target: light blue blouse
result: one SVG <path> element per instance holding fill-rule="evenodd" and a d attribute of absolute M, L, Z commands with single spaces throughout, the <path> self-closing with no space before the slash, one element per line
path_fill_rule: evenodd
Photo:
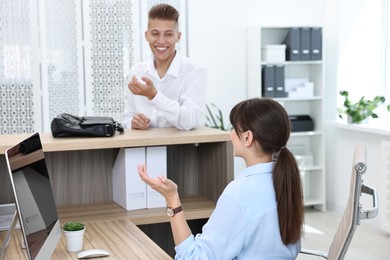
<path fill-rule="evenodd" d="M 215 260 L 220 259 L 226 260 L 231 259 L 295 259 L 300 250 L 300 242 L 295 244 L 283 245 L 280 235 L 275 195 L 272 178 L 272 172 L 273 162 L 268 163 L 259 164 L 246 168 L 237 176 L 235 180 L 229 183 L 218 200 L 216 207 L 208 221 L 203 227 L 201 234 L 191 235 L 184 241 L 175 247 L 176 253 L 175 259 L 211 259 Z"/>

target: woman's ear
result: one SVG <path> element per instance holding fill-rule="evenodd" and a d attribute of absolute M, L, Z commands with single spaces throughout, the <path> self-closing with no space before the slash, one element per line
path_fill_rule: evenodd
<path fill-rule="evenodd" d="M 253 135 L 251 131 L 249 130 L 245 132 L 244 135 L 245 146 L 247 146 L 247 147 L 251 145 L 253 142 Z"/>

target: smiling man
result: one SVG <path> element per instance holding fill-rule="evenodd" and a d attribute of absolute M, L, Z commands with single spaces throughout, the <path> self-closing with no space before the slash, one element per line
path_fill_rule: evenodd
<path fill-rule="evenodd" d="M 127 84 L 125 88 L 124 99 L 125 108 L 123 125 L 127 128 L 144 130 L 155 127 L 175 127 L 181 130 L 189 130 L 194 128 L 199 125 L 205 104 L 205 100 L 207 80 L 207 74 L 205 69 L 197 63 L 179 54 L 176 50 L 176 44 L 180 41 L 181 35 L 178 22 L 179 14 L 175 8 L 166 4 L 160 4 L 152 7 L 148 14 L 148 28 L 145 33 L 145 37 L 151 49 L 153 56 L 151 59 L 135 65 L 131 70 L 127 78 Z"/>

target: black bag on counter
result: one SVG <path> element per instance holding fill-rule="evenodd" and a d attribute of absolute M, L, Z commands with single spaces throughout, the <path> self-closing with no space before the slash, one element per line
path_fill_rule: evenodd
<path fill-rule="evenodd" d="M 122 133 L 125 131 L 122 125 L 110 117 L 103 117 L 99 116 L 93 117 L 85 116 L 87 117 L 80 117 L 65 113 L 62 113 L 52 120 L 51 125 L 51 129 L 53 137 L 108 137 L 113 136 L 116 130 Z"/>

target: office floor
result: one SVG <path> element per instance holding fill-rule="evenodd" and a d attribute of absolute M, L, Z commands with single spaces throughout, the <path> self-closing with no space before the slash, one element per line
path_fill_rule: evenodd
<path fill-rule="evenodd" d="M 345 258 L 346 260 L 371 259 L 390 259 L 390 235 L 368 223 L 371 220 L 362 220 L 362 223 L 357 228 L 355 232 L 351 243 Z M 328 250 L 341 218 L 341 215 L 330 212 L 323 212 L 307 209 L 305 212 L 305 221 L 306 227 L 304 236 L 302 240 L 302 247 L 306 248 L 315 249 L 327 252 Z M 304 255 L 300 254 L 297 259 L 300 260 L 319 259 L 323 259 L 323 258 Z"/>

